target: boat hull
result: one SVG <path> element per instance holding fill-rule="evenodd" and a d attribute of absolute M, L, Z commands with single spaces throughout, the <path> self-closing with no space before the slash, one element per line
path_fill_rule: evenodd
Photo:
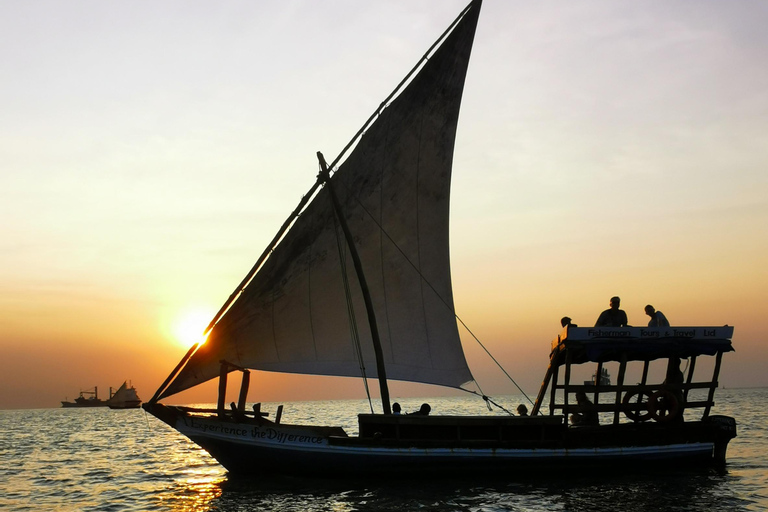
<path fill-rule="evenodd" d="M 466 471 L 504 473 L 528 472 L 533 470 L 605 468 L 620 466 L 624 469 L 678 465 L 705 465 L 718 463 L 718 452 L 724 459 L 727 443 L 735 434 L 735 423 L 724 428 L 716 422 L 692 422 L 679 427 L 639 428 L 631 424 L 619 429 L 609 426 L 552 428 L 552 421 L 541 422 L 534 418 L 516 418 L 509 431 L 513 438 L 515 429 L 519 430 L 521 439 L 498 440 L 468 439 L 461 440 L 409 439 L 391 439 L 380 437 L 346 437 L 341 429 L 278 424 L 255 420 L 235 421 L 230 418 L 196 417 L 156 403 L 147 409 L 206 450 L 233 474 L 277 474 L 315 476 L 346 474 L 358 476 L 380 474 L 393 476 L 410 475 L 421 477 Z M 440 423 L 442 416 L 422 420 L 425 425 L 434 420 Z M 542 434 L 538 440 L 531 439 L 531 433 L 539 430 Z M 506 418 L 499 417 L 499 424 L 507 423 Z M 484 418 L 485 422 L 494 422 L 495 418 Z"/>
<path fill-rule="evenodd" d="M 87 400 L 73 402 L 63 401 L 61 403 L 63 408 L 79 408 L 102 407 L 107 407 L 106 401 L 89 399 L 85 399 Z"/>
<path fill-rule="evenodd" d="M 107 406 L 111 409 L 135 409 L 140 408 L 141 404 L 140 400 L 136 401 L 128 401 L 117 403 L 108 403 Z"/>

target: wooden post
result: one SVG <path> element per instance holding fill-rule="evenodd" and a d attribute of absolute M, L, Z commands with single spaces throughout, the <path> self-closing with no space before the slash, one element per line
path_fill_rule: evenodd
<path fill-rule="evenodd" d="M 218 395 L 217 412 L 220 417 L 224 417 L 226 409 L 225 406 L 227 382 L 227 377 L 229 366 L 227 362 L 222 360 L 220 363 L 220 375 L 219 382 Z"/>
<path fill-rule="evenodd" d="M 566 422 L 568 421 L 568 417 L 567 410 L 569 402 L 570 383 L 570 379 L 572 358 L 571 352 L 567 350 L 565 361 L 565 372 L 563 388 L 564 390 L 563 413 L 566 418 Z"/>
<path fill-rule="evenodd" d="M 593 400 L 594 404 L 598 404 L 599 400 L 599 396 L 601 383 L 603 364 L 602 362 L 598 362 L 597 368 L 596 370 L 595 381 L 593 382 L 594 386 Z"/>
<path fill-rule="evenodd" d="M 275 420 L 275 424 L 279 424 L 280 423 L 283 409 L 283 405 L 279 405 L 276 412 Z"/>
<path fill-rule="evenodd" d="M 555 413 L 556 396 L 556 392 L 558 385 L 557 385 L 559 377 L 559 366 L 555 366 L 553 370 L 552 379 L 551 393 L 550 398 L 550 403 L 549 407 L 550 411 L 550 415 L 554 415 Z"/>
<path fill-rule="evenodd" d="M 692 383 L 694 371 L 696 363 L 696 356 L 692 356 L 686 380 L 686 386 L 684 392 L 684 402 L 688 402 L 688 396 L 690 389 L 690 384 Z"/>
<path fill-rule="evenodd" d="M 545 376 L 536 399 L 534 406 L 531 412 L 531 416 L 535 416 L 538 415 L 550 380 L 553 374 L 553 364 L 551 360 L 546 372 Z"/>
<path fill-rule="evenodd" d="M 641 385 L 644 385 L 643 386 L 647 383 L 647 379 L 649 370 L 649 365 L 650 361 L 646 360 L 645 359 L 644 364 L 643 371 L 641 381 Z"/>
<path fill-rule="evenodd" d="M 238 410 L 243 411 L 245 410 L 245 408 L 250 378 L 250 372 L 247 370 L 243 370 L 242 381 L 241 386 L 238 403 Z"/>
<path fill-rule="evenodd" d="M 539 415 L 550 381 L 552 382 L 553 389 L 557 382 L 557 365 L 556 360 L 558 356 L 561 340 L 559 335 L 558 337 L 558 345 L 552 349 L 550 356 L 550 362 L 547 369 L 533 408 L 531 415 L 534 416 Z M 551 408 L 549 414 L 553 414 Z"/>
<path fill-rule="evenodd" d="M 718 380 L 722 357 L 723 352 L 719 351 L 716 356 L 716 361 L 713 375 L 709 390 L 707 403 L 702 419 L 706 419 L 710 413 L 711 405 L 713 402 L 715 390 L 718 385 Z"/>
<path fill-rule="evenodd" d="M 620 408 L 622 400 L 622 393 L 626 371 L 627 365 L 627 354 L 623 352 L 620 363 L 619 373 L 617 377 L 617 387 L 615 399 L 615 403 L 616 409 L 614 413 L 614 418 L 613 422 L 615 425 L 619 424 L 620 416 Z"/>

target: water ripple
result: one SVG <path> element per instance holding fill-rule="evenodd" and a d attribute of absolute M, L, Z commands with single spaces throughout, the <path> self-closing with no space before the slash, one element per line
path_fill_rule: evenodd
<path fill-rule="evenodd" d="M 76 511 L 216 511 L 227 512 L 251 510 L 322 512 L 369 511 L 458 511 L 463 512 L 530 511 L 593 512 L 597 511 L 648 512 L 660 510 L 688 512 L 702 510 L 756 511 L 768 509 L 768 433 L 765 429 L 768 389 L 749 390 L 723 390 L 718 396 L 718 412 L 737 417 L 739 436 L 730 444 L 728 469 L 725 473 L 671 474 L 625 477 L 614 475 L 597 479 L 581 475 L 553 474 L 547 478 L 518 478 L 514 481 L 477 479 L 468 475 L 411 485 L 407 482 L 374 483 L 370 481 L 307 480 L 279 477 L 271 479 L 242 479 L 230 477 L 204 450 L 140 410 L 127 411 L 62 409 L 44 410 L 0 411 L 0 509 L 15 512 L 37 510 Z M 343 428 L 356 433 L 356 413 L 369 410 L 365 401 L 287 403 L 283 417 L 292 422 L 338 423 L 332 418 L 344 418 Z M 482 413 L 483 402 L 449 398 L 430 401 L 435 409 L 445 413 L 454 412 Z M 408 399 L 401 401 L 405 410 L 417 409 L 422 400 Z M 517 403 L 519 397 L 510 397 L 510 403 Z M 264 404 L 271 411 L 275 404 Z"/>

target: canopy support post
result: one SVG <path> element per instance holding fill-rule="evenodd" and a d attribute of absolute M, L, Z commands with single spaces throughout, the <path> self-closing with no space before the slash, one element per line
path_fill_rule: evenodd
<path fill-rule="evenodd" d="M 622 394 L 626 372 L 627 364 L 627 357 L 625 352 L 621 357 L 620 366 L 616 384 L 617 388 L 614 403 L 616 408 L 614 415 L 613 424 L 618 425 L 620 421 L 620 407 L 622 398 Z"/>
<path fill-rule="evenodd" d="M 546 372 L 545 376 L 536 399 L 531 415 L 535 416 L 539 414 L 542 403 L 545 397 L 548 386 L 551 379 L 553 375 L 554 366 L 551 360 Z"/>
<path fill-rule="evenodd" d="M 684 390 L 684 402 L 688 402 L 688 396 L 694 373 L 697 357 L 693 355 L 690 359 L 690 365 L 688 370 L 688 374 L 686 380 L 686 386 Z"/>
<path fill-rule="evenodd" d="M 549 404 L 550 415 L 555 415 L 556 395 L 559 378 L 559 366 L 555 366 L 553 370 L 552 379 L 552 383 L 550 397 L 550 406 Z M 567 413 L 566 415 L 566 423 L 567 421 Z"/>
<path fill-rule="evenodd" d="M 702 419 L 706 419 L 709 415 L 714 398 L 715 390 L 718 386 L 718 381 L 722 358 L 723 352 L 719 350 L 716 355 L 716 359 L 715 364 L 712 381 L 711 380 L 708 396 L 707 402 Z"/>
<path fill-rule="evenodd" d="M 384 414 L 391 414 L 391 407 L 383 355 L 373 304 L 364 274 L 361 261 L 357 252 L 352 234 L 341 210 L 341 206 L 332 184 L 327 164 L 321 152 L 316 152 L 321 168 L 319 180 L 325 184 L 328 189 L 335 213 L 344 233 L 345 237 L 359 282 L 364 300 L 370 329 L 375 356 L 383 410 Z"/>
<path fill-rule="evenodd" d="M 594 389 L 593 400 L 594 404 L 599 404 L 599 395 L 601 390 L 601 386 L 603 366 L 603 362 L 598 362 L 593 384 L 594 384 Z"/>
<path fill-rule="evenodd" d="M 570 381 L 571 377 L 572 353 L 571 351 L 567 351 L 565 361 L 565 371 L 563 387 L 564 395 L 563 408 L 563 412 L 565 416 L 566 425 L 568 423 L 569 399 L 569 394 L 571 391 L 571 385 Z M 553 386 L 553 391 L 555 389 Z M 554 392 L 553 397 L 554 399 Z"/>

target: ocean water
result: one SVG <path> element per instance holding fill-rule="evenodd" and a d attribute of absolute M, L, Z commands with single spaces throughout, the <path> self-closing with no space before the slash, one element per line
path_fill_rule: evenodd
<path fill-rule="evenodd" d="M 715 412 L 736 417 L 739 436 L 730 443 L 726 471 L 707 470 L 642 474 L 630 471 L 596 475 L 558 473 L 517 477 L 513 480 L 459 473 L 455 478 L 414 482 L 401 480 L 384 481 L 338 479 L 312 480 L 292 478 L 234 478 L 193 443 L 142 410 L 56 409 L 0 411 L 0 510 L 9 511 L 344 511 L 623 511 L 768 511 L 768 439 L 766 435 L 768 388 L 718 390 Z M 369 411 L 366 401 L 336 401 L 332 402 L 293 402 L 284 404 L 283 421 L 340 424 L 352 433 L 356 430 L 356 413 Z M 484 404 L 476 398 L 430 399 L 434 412 L 484 413 Z M 511 409 L 520 402 L 519 397 L 500 397 L 499 401 Z M 422 400 L 402 400 L 405 411 L 417 409 Z M 264 404 L 265 409 L 274 413 L 275 404 Z"/>

